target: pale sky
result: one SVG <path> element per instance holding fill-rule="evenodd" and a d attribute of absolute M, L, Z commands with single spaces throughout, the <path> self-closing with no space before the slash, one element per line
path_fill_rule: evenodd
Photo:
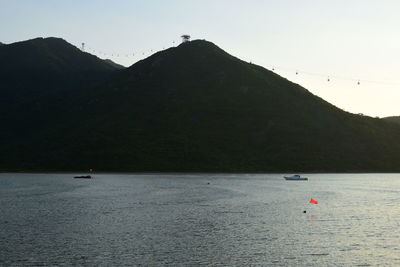
<path fill-rule="evenodd" d="M 274 1 L 248 0 L 203 0 L 199 1 L 179 0 L 144 0 L 140 1 L 128 0 L 111 1 L 105 0 L 64 1 L 44 0 L 0 0 L 0 42 L 9 43 L 39 37 L 60 37 L 79 47 L 82 42 L 86 43 L 87 51 L 102 58 L 109 58 L 118 63 L 128 66 L 158 50 L 179 44 L 181 34 L 191 34 L 192 39 L 205 39 L 214 43 L 229 53 L 244 60 L 272 69 L 284 77 L 303 86 L 312 92 L 338 107 L 350 112 L 382 117 L 400 114 L 400 1 L 390 0 L 278 0 Z"/>

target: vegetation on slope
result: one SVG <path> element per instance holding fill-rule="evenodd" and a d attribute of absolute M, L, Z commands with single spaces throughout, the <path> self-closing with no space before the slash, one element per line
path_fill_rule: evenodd
<path fill-rule="evenodd" d="M 400 123 L 400 116 L 392 116 L 383 118 L 385 120 L 397 123 Z"/>

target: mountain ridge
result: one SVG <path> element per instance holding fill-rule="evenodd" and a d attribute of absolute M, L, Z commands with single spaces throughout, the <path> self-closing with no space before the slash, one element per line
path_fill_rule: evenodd
<path fill-rule="evenodd" d="M 102 60 L 91 54 L 83 52 L 78 48 L 72 45 L 61 38 L 52 37 L 42 38 L 44 37 L 39 37 L 23 41 L 16 42 L 2 46 L 2 50 L 0 50 L 0 57 L 3 61 L 7 61 L 7 69 L 36 68 L 42 68 L 56 65 L 56 63 L 61 65 L 74 64 L 75 69 L 82 71 L 94 69 L 96 70 L 101 69 L 112 69 L 112 66 L 106 62 L 102 63 Z M 77 55 L 81 56 L 81 59 L 77 59 Z M 44 55 L 48 57 L 48 59 L 43 59 Z M 57 61 L 55 62 L 50 62 L 50 60 Z M 38 58 L 41 60 L 34 60 Z M 84 64 L 77 64 L 79 63 L 86 63 Z"/>
<path fill-rule="evenodd" d="M 0 46 L 0 93 L 3 99 L 3 104 L 10 104 L 16 102 L 22 103 L 30 100 L 39 98 L 47 94 L 52 94 L 58 91 L 67 90 L 89 87 L 99 82 L 103 81 L 114 72 L 119 70 L 120 68 L 82 51 L 60 38 L 48 37 L 50 38 L 36 38 L 28 40 Z"/>
<path fill-rule="evenodd" d="M 10 157 L 0 168 L 72 170 L 91 168 L 101 171 L 164 171 L 251 172 L 298 171 L 398 171 L 400 126 L 383 120 L 347 113 L 311 93 L 304 88 L 281 77 L 275 73 L 256 65 L 245 62 L 227 53 L 211 42 L 196 40 L 156 53 L 120 71 L 108 80 L 84 90 L 73 90 L 65 93 L 55 116 L 63 124 L 56 124 L 48 120 L 29 135 L 18 139 L 21 149 L 15 150 L 8 144 L 3 144 L 1 154 L 9 153 Z"/>

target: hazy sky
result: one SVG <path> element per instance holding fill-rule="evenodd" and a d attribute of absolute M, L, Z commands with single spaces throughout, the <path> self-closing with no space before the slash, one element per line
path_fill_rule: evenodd
<path fill-rule="evenodd" d="M 313 93 L 333 104 L 347 111 L 374 116 L 400 115 L 400 1 L 390 0 L 306 0 L 299 1 L 281 0 L 272 1 L 250 0 L 245 1 L 225 0 L 206 0 L 196 1 L 182 0 L 136 1 L 132 0 L 106 1 L 86 0 L 82 1 L 26 0 L 0 0 L 0 42 L 9 43 L 37 37 L 59 36 L 78 47 L 84 41 L 88 51 L 102 58 L 109 58 L 118 63 L 128 66 L 158 50 L 178 44 L 182 33 L 190 34 L 193 39 L 205 39 L 213 42 L 228 52 L 244 60 L 258 64 L 270 69 L 274 68 L 277 73 L 305 87 Z"/>

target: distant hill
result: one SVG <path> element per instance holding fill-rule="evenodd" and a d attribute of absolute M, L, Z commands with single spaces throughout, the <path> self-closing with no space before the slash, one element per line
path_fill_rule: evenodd
<path fill-rule="evenodd" d="M 21 130 L 27 134 L 32 134 L 45 126 L 51 128 L 50 119 L 55 117 L 57 110 L 64 110 L 68 107 L 62 105 L 64 96 L 67 92 L 83 90 L 96 85 L 110 78 L 121 69 L 117 66 L 82 51 L 60 38 L 38 38 L 34 39 L 0 46 L 0 121 L 2 121 L 2 131 L 0 131 L 0 138 L 5 138 L 5 142 L 10 142 L 14 137 L 18 138 Z"/>
<path fill-rule="evenodd" d="M 105 61 L 82 51 L 60 38 L 38 38 L 34 39 L 0 46 L 0 94 L 2 100 L 1 104 L 15 104 L 15 102 L 21 102 L 30 101 L 47 94 L 57 92 L 64 89 L 75 90 L 92 86 L 104 80 L 120 68 L 109 61 Z"/>
<path fill-rule="evenodd" d="M 114 70 L 119 69 L 109 61 L 102 60 L 90 54 L 82 52 L 77 48 L 64 40 L 59 38 L 38 38 L 34 39 L 0 46 L 0 73 L 2 80 L 2 84 L 8 82 L 7 86 L 15 86 L 16 82 L 36 87 L 39 82 L 41 87 L 64 87 L 80 85 L 88 85 L 84 82 L 96 80 L 100 77 Z"/>
<path fill-rule="evenodd" d="M 81 71 L 96 70 L 113 69 L 110 65 L 95 56 L 84 52 L 60 38 L 50 37 L 48 38 L 37 38 L 5 45 L 0 52 L 0 56 L 3 61 L 7 61 L 7 64 L 2 63 L 0 67 L 9 71 L 16 69 L 24 69 L 35 68 L 44 69 L 48 71 L 52 69 L 57 70 Z"/>
<path fill-rule="evenodd" d="M 8 44 L 0 44 L 0 113 L 3 109 L 7 110 L 11 108 L 41 99 L 45 96 L 52 95 L 63 90 L 77 90 L 90 87 L 106 80 L 125 67 L 115 63 L 108 59 L 104 60 L 81 50 L 60 38 L 49 37 L 51 38 L 39 38 Z"/>
<path fill-rule="evenodd" d="M 299 86 L 262 67 L 242 61 L 230 55 L 211 42 L 196 40 L 157 53 L 117 73 L 102 83 L 79 90 L 64 90 L 45 103 L 33 104 L 26 119 L 27 110 L 18 115 L 18 122 L 9 121 L 0 146 L 0 169 L 47 170 L 72 170 L 92 168 L 99 171 L 196 171 L 227 172 L 372 171 L 400 171 L 400 126 L 383 120 L 351 114 L 341 110 Z"/>
<path fill-rule="evenodd" d="M 399 123 L 400 123 L 400 116 L 392 116 L 388 117 L 382 118 L 388 121 Z"/>

